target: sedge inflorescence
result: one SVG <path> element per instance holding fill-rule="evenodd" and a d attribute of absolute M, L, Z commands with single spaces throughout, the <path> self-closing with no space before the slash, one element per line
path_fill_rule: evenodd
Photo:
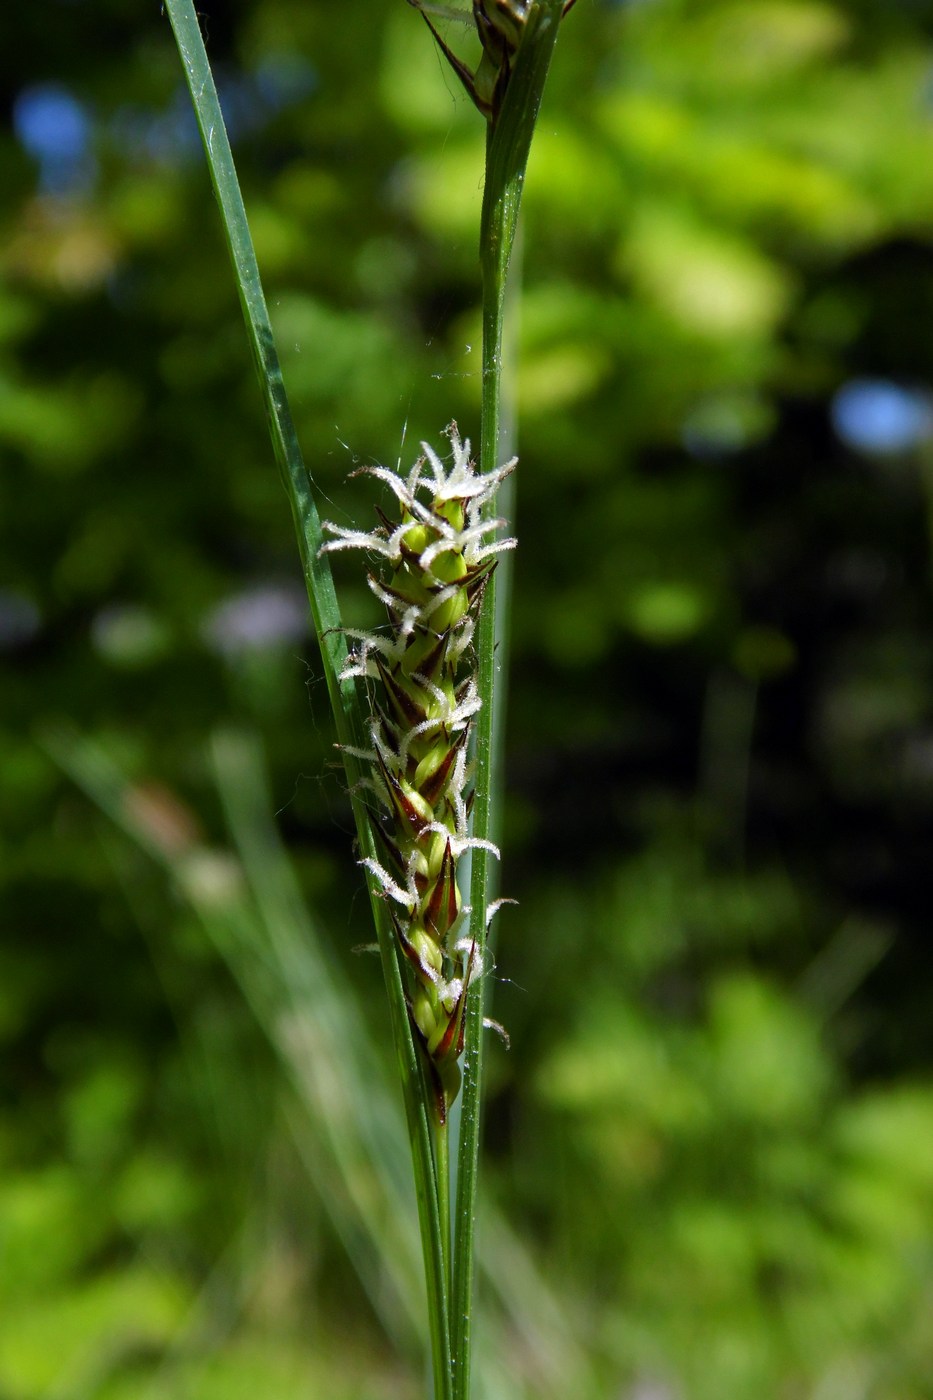
<path fill-rule="evenodd" d="M 409 969 L 409 1008 L 413 1028 L 430 1066 L 441 1121 L 459 1088 L 465 1005 L 470 982 L 482 973 L 480 952 L 467 930 L 469 911 L 458 888 L 458 865 L 462 854 L 478 844 L 497 849 L 470 836 L 471 787 L 469 757 L 471 721 L 482 705 L 473 668 L 472 638 L 485 587 L 498 552 L 515 546 L 515 540 L 493 538 L 505 522 L 487 514 L 501 482 L 516 462 L 481 475 L 470 460 L 470 447 L 452 423 L 447 431 L 453 456 L 445 463 L 428 445 L 406 478 L 379 465 L 361 469 L 386 484 L 398 501 L 397 521 L 379 512 L 380 525 L 370 533 L 324 523 L 332 537 L 323 550 L 363 549 L 378 557 L 384 568 L 368 575 L 368 586 L 388 611 L 385 631 L 349 631 L 354 644 L 342 677 L 364 677 L 370 686 L 370 749 L 357 752 L 372 765 L 367 783 L 379 803 L 374 823 L 383 858 L 363 860 L 389 902 L 398 945 Z"/>
<path fill-rule="evenodd" d="M 482 55 L 476 70 L 472 71 L 449 47 L 432 21 L 429 11 L 437 10 L 425 0 L 408 0 L 420 11 L 442 52 L 478 109 L 494 127 L 498 120 L 519 49 L 521 45 L 533 0 L 472 0 L 473 19 L 482 47 Z M 576 0 L 565 0 L 561 10 L 562 19 L 572 7 Z"/>

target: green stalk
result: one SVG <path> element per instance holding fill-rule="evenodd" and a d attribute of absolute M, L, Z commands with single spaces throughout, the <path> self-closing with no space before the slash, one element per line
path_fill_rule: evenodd
<path fill-rule="evenodd" d="M 347 652 L 329 561 L 320 551 L 324 540 L 312 492 L 312 481 L 303 460 L 287 398 L 245 210 L 218 98 L 192 0 L 165 0 L 194 107 L 234 269 L 236 283 L 266 407 L 273 445 L 289 500 L 340 745 L 365 748 L 365 728 L 357 683 L 339 680 Z M 367 880 L 389 1000 L 392 1030 L 402 1083 L 412 1154 L 426 1279 L 435 1394 L 436 1400 L 452 1400 L 448 1307 L 449 1237 L 442 1225 L 441 1195 L 433 1145 L 433 1106 L 426 1091 L 418 1053 L 412 1037 L 394 934 L 377 884 L 370 875 Z M 363 774 L 360 761 L 344 750 L 344 760 L 361 855 L 376 858 L 374 839 L 358 783 Z"/>
<path fill-rule="evenodd" d="M 487 473 L 500 464 L 503 329 L 508 270 L 516 231 L 527 159 L 559 25 L 564 0 L 538 0 L 528 16 L 502 107 L 487 136 L 486 168 L 480 242 L 483 295 L 482 407 L 480 445 L 480 470 Z M 483 1058 L 484 980 L 480 978 L 470 991 L 467 1007 L 454 1231 L 454 1255 L 450 1313 L 452 1321 L 451 1351 L 454 1367 L 454 1400 L 468 1400 L 470 1390 L 474 1247 Z M 489 582 L 477 634 L 477 683 L 484 702 L 475 723 L 473 836 L 492 840 L 496 794 L 501 786 L 501 723 L 494 697 L 496 668 L 505 673 L 507 660 L 497 632 L 497 591 L 507 595 L 510 573 L 506 555 Z M 485 954 L 487 909 L 495 893 L 495 861 L 483 846 L 473 850 L 471 878 L 471 936 L 481 957 Z"/>
<path fill-rule="evenodd" d="M 444 1122 L 436 1122 L 435 1142 L 441 1236 L 444 1253 L 444 1265 L 448 1294 L 450 1290 L 452 1262 L 451 1254 L 450 1173 L 450 1155 L 449 1150 L 450 1136 L 449 1119 Z"/>

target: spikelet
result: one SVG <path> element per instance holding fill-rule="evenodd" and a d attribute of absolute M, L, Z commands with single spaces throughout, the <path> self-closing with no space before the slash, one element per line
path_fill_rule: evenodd
<path fill-rule="evenodd" d="M 499 854 L 491 843 L 477 841 L 469 835 L 470 788 L 468 759 L 472 718 L 482 706 L 472 667 L 472 637 L 484 590 L 498 552 L 515 546 L 515 539 L 491 539 L 506 522 L 483 515 L 515 461 L 481 476 L 470 461 L 470 447 L 452 423 L 447 430 L 453 456 L 446 465 L 427 444 L 407 478 L 379 466 L 361 469 L 386 484 L 397 498 L 400 518 L 396 524 L 380 513 L 381 526 L 369 534 L 325 522 L 324 529 L 333 536 L 322 550 L 364 549 L 382 560 L 383 571 L 367 575 L 370 589 L 386 608 L 389 623 L 385 633 L 348 632 L 355 644 L 342 677 L 362 676 L 371 682 L 370 750 L 357 755 L 371 762 L 369 784 L 381 809 L 375 823 L 384 860 L 364 859 L 389 901 L 398 944 L 409 970 L 409 1009 L 413 1029 L 430 1067 L 441 1122 L 460 1087 L 458 1059 L 463 1047 L 463 1018 L 469 982 L 482 974 L 480 955 L 466 930 L 470 908 L 463 906 L 457 880 L 459 857 L 480 843 Z"/>
<path fill-rule="evenodd" d="M 456 12 L 424 0 L 408 0 L 421 13 L 442 52 L 478 109 L 493 127 L 498 119 L 527 21 L 534 0 L 472 0 L 473 21 L 482 45 L 482 55 L 475 72 L 457 57 L 441 36 L 430 17 L 431 13 L 457 18 Z M 561 12 L 562 19 L 574 5 L 575 0 L 565 0 Z"/>

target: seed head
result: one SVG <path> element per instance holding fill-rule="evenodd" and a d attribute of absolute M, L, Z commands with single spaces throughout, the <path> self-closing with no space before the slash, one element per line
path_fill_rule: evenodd
<path fill-rule="evenodd" d="M 491 843 L 471 838 L 469 824 L 471 797 L 468 755 L 471 723 L 481 704 L 472 665 L 472 637 L 486 582 L 499 552 L 515 547 L 516 540 L 494 538 L 505 522 L 487 513 L 502 480 L 517 465 L 515 461 L 482 475 L 470 460 L 470 447 L 452 423 L 447 430 L 453 455 L 446 463 L 428 445 L 406 478 L 379 465 L 361 469 L 386 484 L 397 499 L 398 520 L 380 514 L 380 526 L 368 533 L 324 522 L 331 537 L 322 550 L 366 549 L 383 567 L 367 576 L 370 589 L 386 608 L 388 625 L 384 633 L 350 631 L 355 644 L 341 678 L 362 677 L 369 681 L 371 750 L 362 754 L 372 765 L 367 782 L 380 807 L 375 821 L 382 857 L 363 860 L 390 903 L 398 945 L 409 971 L 409 1010 L 413 1028 L 430 1066 L 441 1122 L 460 1085 L 458 1059 L 463 1047 L 463 1017 L 470 982 L 482 973 L 481 958 L 472 939 L 463 932 L 470 910 L 462 902 L 457 879 L 459 858 L 472 846 L 482 845 L 499 854 Z"/>

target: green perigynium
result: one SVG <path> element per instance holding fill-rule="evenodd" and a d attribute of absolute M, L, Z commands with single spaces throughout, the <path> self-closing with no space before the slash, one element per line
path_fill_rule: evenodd
<path fill-rule="evenodd" d="M 412 1025 L 429 1064 L 439 1122 L 443 1122 L 461 1083 L 457 1061 L 463 1047 L 463 1014 L 470 981 L 482 974 L 481 956 L 466 929 L 469 909 L 463 905 L 457 879 L 459 859 L 468 848 L 482 844 L 499 856 L 493 844 L 470 836 L 469 727 L 481 704 L 472 665 L 472 636 L 487 580 L 500 551 L 514 547 L 516 540 L 492 538 L 505 522 L 485 515 L 503 478 L 515 467 L 515 460 L 482 476 L 470 460 L 470 449 L 453 424 L 447 429 L 453 456 L 446 464 L 428 445 L 406 478 L 379 466 L 362 470 L 387 484 L 397 499 L 400 517 L 396 523 L 380 513 L 380 524 L 373 532 L 353 531 L 326 521 L 323 528 L 335 537 L 323 546 L 323 551 L 363 548 L 383 560 L 383 572 L 367 576 L 370 589 L 387 609 L 386 632 L 348 632 L 356 644 L 341 678 L 359 676 L 371 682 L 370 749 L 358 755 L 372 764 L 368 783 L 380 806 L 374 822 L 384 860 L 364 859 L 390 903 L 397 942 L 409 970 L 409 1008 Z"/>

